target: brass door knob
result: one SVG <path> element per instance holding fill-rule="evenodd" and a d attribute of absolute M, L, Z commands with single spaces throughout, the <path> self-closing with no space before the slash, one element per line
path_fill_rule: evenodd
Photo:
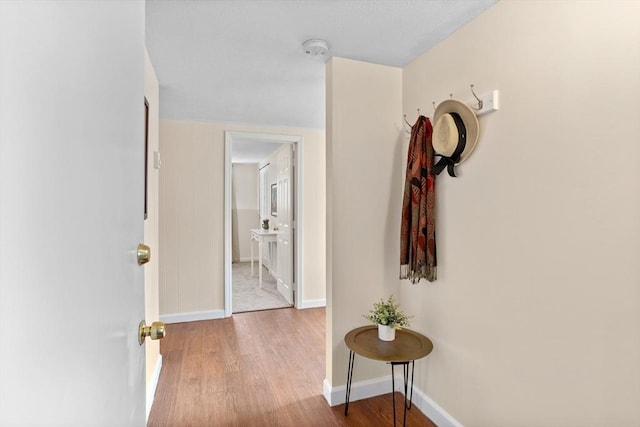
<path fill-rule="evenodd" d="M 137 261 L 139 265 L 142 265 L 148 263 L 150 259 L 150 247 L 141 243 L 140 243 L 137 248 Z"/>
<path fill-rule="evenodd" d="M 145 341 L 146 337 L 150 337 L 152 340 L 156 340 L 161 339 L 166 335 L 165 328 L 165 323 L 157 321 L 148 326 L 146 325 L 144 320 L 139 323 L 138 338 L 139 344 L 142 345 Z"/>

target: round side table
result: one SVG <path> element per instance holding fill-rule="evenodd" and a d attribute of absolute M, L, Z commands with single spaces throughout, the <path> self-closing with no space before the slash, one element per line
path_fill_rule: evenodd
<path fill-rule="evenodd" d="M 383 341 L 378 338 L 377 326 L 372 325 L 354 329 L 346 334 L 344 340 L 350 351 L 347 378 L 345 405 L 345 415 L 348 414 L 349 401 L 355 360 L 355 353 L 370 359 L 386 362 L 390 364 L 392 369 L 392 390 L 394 427 L 396 424 L 395 387 L 394 366 L 403 365 L 404 383 L 404 413 L 403 426 L 406 425 L 406 411 L 412 407 L 413 380 L 415 361 L 427 356 L 433 349 L 433 345 L 430 339 L 420 333 L 407 329 L 400 329 L 396 331 L 396 337 L 394 341 Z M 409 365 L 411 365 L 411 385 L 409 391 Z M 411 392 L 407 401 L 407 391 Z"/>

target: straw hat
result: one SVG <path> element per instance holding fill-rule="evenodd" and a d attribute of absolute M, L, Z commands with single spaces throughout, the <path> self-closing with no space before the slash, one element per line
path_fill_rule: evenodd
<path fill-rule="evenodd" d="M 434 113 L 434 124 L 432 135 L 432 144 L 435 152 L 444 157 L 452 164 L 457 164 L 462 162 L 469 156 L 476 146 L 479 134 L 479 123 L 477 117 L 470 107 L 459 101 L 451 99 L 443 101 L 439 104 Z"/>

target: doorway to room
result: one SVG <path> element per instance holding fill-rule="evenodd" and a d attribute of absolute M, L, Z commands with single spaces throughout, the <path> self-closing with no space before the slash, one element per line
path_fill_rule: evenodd
<path fill-rule="evenodd" d="M 300 143 L 302 138 L 297 136 L 242 132 L 225 132 L 226 149 L 225 154 L 225 315 L 242 312 L 297 306 L 296 297 L 300 295 L 299 254 L 299 233 L 296 226 L 301 215 L 297 182 L 300 175 Z"/>

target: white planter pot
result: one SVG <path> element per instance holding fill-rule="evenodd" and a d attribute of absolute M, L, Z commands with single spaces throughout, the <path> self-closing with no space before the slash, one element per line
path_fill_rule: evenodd
<path fill-rule="evenodd" d="M 391 341 L 395 340 L 395 329 L 390 327 L 386 325 L 380 325 L 379 323 L 378 328 L 378 336 L 380 340 L 387 341 Z"/>

